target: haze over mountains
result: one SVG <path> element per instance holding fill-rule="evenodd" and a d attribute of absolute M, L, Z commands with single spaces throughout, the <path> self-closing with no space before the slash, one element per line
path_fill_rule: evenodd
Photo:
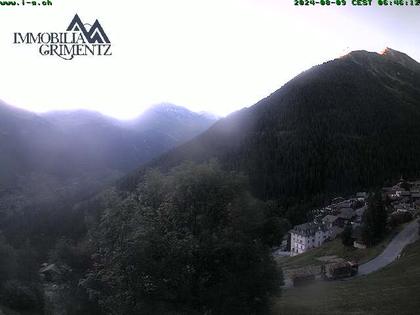
<path fill-rule="evenodd" d="M 420 175 L 420 128 L 420 64 L 405 54 L 388 48 L 381 54 L 362 51 L 355 51 L 343 57 L 312 68 L 296 77 L 280 89 L 251 107 L 237 112 L 219 121 L 201 135 L 216 119 L 210 115 L 193 113 L 184 108 L 168 104 L 161 104 L 150 109 L 137 119 L 130 121 L 120 121 L 89 111 L 61 111 L 38 115 L 0 104 L 0 148 L 1 152 L 0 191 L 19 190 L 28 186 L 34 198 L 44 198 L 39 189 L 54 190 L 62 186 L 90 191 L 153 159 L 156 159 L 124 179 L 119 186 L 124 190 L 132 190 L 142 179 L 143 171 L 150 167 L 158 167 L 166 170 L 188 160 L 201 162 L 217 158 L 227 170 L 239 170 L 249 177 L 255 195 L 263 200 L 274 199 L 289 205 L 300 203 L 322 203 L 327 196 L 373 187 L 393 178 Z M 46 186 L 33 184 L 41 177 Z M 188 143 L 181 144 L 197 136 Z"/>
<path fill-rule="evenodd" d="M 122 190 L 132 190 L 142 179 L 142 174 L 147 167 L 158 167 L 165 170 L 177 165 L 186 160 L 201 161 L 218 158 L 226 170 L 238 170 L 248 175 L 255 195 L 264 200 L 270 199 L 282 201 L 284 206 L 305 202 L 322 202 L 326 196 L 374 187 L 388 180 L 402 176 L 420 176 L 420 74 L 420 65 L 407 55 L 391 49 L 386 49 L 383 54 L 360 51 L 353 52 L 343 57 L 312 68 L 296 77 L 280 89 L 250 108 L 246 108 L 219 121 L 207 131 L 196 138 L 164 155 L 125 179 L 120 186 Z"/>
<path fill-rule="evenodd" d="M 189 111 L 184 108 L 169 104 L 162 104 L 150 108 L 134 121 L 120 121 L 98 113 L 84 110 L 74 111 L 59 111 L 42 114 L 36 114 L 0 103 L 0 209 L 34 207 L 38 204 L 53 203 L 59 199 L 63 205 L 69 198 L 81 199 L 129 171 L 172 148 L 194 137 L 214 123 L 214 119 Z"/>
<path fill-rule="evenodd" d="M 358 51 L 309 69 L 260 102 L 217 121 L 210 115 L 193 113 L 183 108 L 168 104 L 155 106 L 133 121 L 120 121 L 89 111 L 61 111 L 38 115 L 0 103 L 0 254 L 16 264 L 0 265 L 0 279 L 16 279 L 26 286 L 41 285 L 27 292 L 43 291 L 39 275 L 39 266 L 45 262 L 74 268 L 60 285 L 69 313 L 104 314 L 100 309 L 105 306 L 121 311 L 120 305 L 125 305 L 127 314 L 135 314 L 150 302 L 150 307 L 174 306 L 182 311 L 185 304 L 199 310 L 218 309 L 221 297 L 234 311 L 217 311 L 213 313 L 245 314 L 246 301 L 263 301 L 243 295 L 238 289 L 246 287 L 246 292 L 267 297 L 266 293 L 281 285 L 260 280 L 278 277 L 265 273 L 271 265 L 271 247 L 279 243 L 291 225 L 305 221 L 307 211 L 335 196 L 362 190 L 373 190 L 394 179 L 420 177 L 420 64 L 408 56 L 387 48 L 382 54 Z M 263 270 L 267 278 L 248 277 L 257 274 L 252 270 Z M 173 169 L 187 161 L 199 162 L 218 161 L 199 165 L 192 163 Z M 118 189 L 101 189 L 115 182 Z M 93 291 L 100 302 L 89 299 Z M 247 258 L 256 264 L 249 270 Z M 241 302 L 231 304 L 234 294 Z M 244 280 L 245 286 L 229 279 Z M 196 267 L 185 268 L 193 260 Z M 231 288 L 226 291 L 226 278 Z"/>

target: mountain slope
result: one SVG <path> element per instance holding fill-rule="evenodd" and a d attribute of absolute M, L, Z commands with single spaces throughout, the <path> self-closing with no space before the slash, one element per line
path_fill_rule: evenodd
<path fill-rule="evenodd" d="M 152 120 L 145 117 L 140 118 L 134 128 L 132 123 L 120 121 L 89 111 L 61 111 L 38 115 L 0 103 L 0 232 L 13 247 L 20 248 L 30 241 L 40 255 L 46 255 L 57 238 L 65 237 L 76 238 L 84 234 L 85 224 L 84 210 L 76 204 L 87 199 L 131 170 L 204 131 L 213 121 L 192 113 L 185 120 L 177 114 L 188 115 L 189 111 L 183 108 L 179 108 L 161 116 L 166 123 L 165 130 L 160 130 L 157 122 L 161 120 L 157 112 Z M 194 120 L 197 119 L 196 128 L 189 128 Z M 148 127 L 141 130 L 143 125 Z"/>
<path fill-rule="evenodd" d="M 32 169 L 41 167 L 41 163 L 45 156 L 42 156 L 42 152 L 50 152 L 49 148 L 54 139 L 54 127 L 46 120 L 32 113 L 14 108 L 0 102 L 0 186 L 14 181 L 17 174 L 26 172 Z M 43 139 L 49 139 L 50 143 L 43 141 Z"/>
<path fill-rule="evenodd" d="M 159 155 L 179 144 L 192 138 L 210 126 L 214 121 L 204 118 L 181 107 L 176 107 L 169 113 L 155 113 L 153 119 L 146 115 L 141 116 L 136 123 L 137 128 L 132 128 L 129 123 L 116 120 L 98 113 L 83 110 L 75 111 L 58 111 L 38 115 L 0 103 L 0 208 L 6 208 L 18 198 L 23 196 L 28 200 L 28 204 L 37 204 L 36 200 L 60 199 L 88 193 Z M 155 122 L 161 120 L 165 122 L 165 129 L 160 130 L 160 125 Z M 2 196 L 7 196 L 8 203 Z M 178 112 L 185 116 L 179 117 Z"/>
<path fill-rule="evenodd" d="M 87 164 L 91 158 L 95 167 L 110 168 L 125 172 L 134 168 L 201 133 L 213 124 L 214 120 L 192 112 L 185 108 L 168 104 L 163 104 L 151 107 L 135 120 L 129 121 L 119 121 L 102 115 L 98 113 L 83 110 L 77 111 L 65 111 L 51 112 L 41 116 L 48 121 L 68 137 L 67 144 L 74 147 L 74 151 L 80 151 L 85 152 L 80 163 Z"/>
<path fill-rule="evenodd" d="M 170 168 L 186 160 L 202 161 L 217 157 L 226 169 L 242 171 L 249 176 L 254 192 L 258 198 L 282 200 L 291 203 L 320 200 L 330 194 L 352 192 L 358 189 L 367 189 L 396 177 L 420 175 L 420 74 L 419 64 L 404 54 L 391 50 L 381 55 L 364 51 L 353 52 L 346 56 L 315 67 L 299 75 L 273 94 L 251 107 L 233 114 L 218 122 L 204 134 L 150 163 L 148 167 Z M 146 168 L 142 168 L 119 184 L 122 190 L 131 190 L 140 181 Z"/>

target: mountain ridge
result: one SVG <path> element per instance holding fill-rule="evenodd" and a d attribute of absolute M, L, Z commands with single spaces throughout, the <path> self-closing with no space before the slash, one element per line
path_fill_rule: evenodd
<path fill-rule="evenodd" d="M 410 68 L 386 56 L 375 53 L 356 51 L 348 55 L 311 68 L 294 78 L 279 89 L 253 106 L 234 113 L 214 124 L 211 128 L 191 141 L 154 160 L 119 183 L 122 190 L 131 190 L 137 185 L 148 168 L 168 169 L 188 160 L 200 162 L 215 158 L 219 159 L 227 170 L 241 171 L 248 175 L 255 195 L 264 200 L 270 199 L 283 200 L 285 204 L 290 204 L 315 200 L 319 203 L 328 195 L 371 188 L 395 177 L 420 175 L 420 162 L 414 159 L 420 152 L 420 135 L 419 131 L 420 111 L 420 72 L 416 67 Z"/>
<path fill-rule="evenodd" d="M 82 199 L 105 186 L 130 171 L 179 144 L 192 138 L 204 130 L 215 121 L 202 118 L 194 129 L 190 128 L 191 120 L 185 121 L 178 119 L 175 125 L 170 118 L 161 116 L 157 113 L 152 122 L 146 118 L 142 121 L 148 124 L 147 130 L 138 130 L 130 128 L 126 122 L 109 117 L 97 112 L 85 110 L 66 111 L 55 111 L 37 114 L 0 102 L 0 213 L 16 206 L 18 199 L 27 200 L 16 207 L 29 207 L 46 202 L 50 203 L 60 200 L 64 203 L 69 198 Z M 159 130 L 160 116 L 166 124 L 166 130 Z"/>

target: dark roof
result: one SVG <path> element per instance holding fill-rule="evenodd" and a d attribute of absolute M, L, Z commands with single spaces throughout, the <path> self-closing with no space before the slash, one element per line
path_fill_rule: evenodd
<path fill-rule="evenodd" d="M 339 218 L 346 219 L 350 220 L 355 214 L 355 211 L 351 208 L 343 208 L 338 215 Z"/>
<path fill-rule="evenodd" d="M 337 216 L 332 215 L 328 215 L 326 216 L 321 220 L 325 223 L 331 223 L 335 222 L 338 218 Z"/>
<path fill-rule="evenodd" d="M 348 208 L 352 206 L 352 201 L 350 200 L 346 200 L 342 202 L 341 201 L 338 205 L 337 203 L 336 206 L 338 209 L 343 209 Z"/>
<path fill-rule="evenodd" d="M 323 224 L 312 223 L 311 221 L 311 223 L 307 223 L 295 226 L 291 232 L 292 233 L 293 233 L 305 236 L 310 236 L 315 235 L 315 234 L 318 230 L 325 231 L 323 232 L 327 231 L 327 227 Z"/>
<path fill-rule="evenodd" d="M 331 203 L 334 204 L 336 204 L 344 201 L 346 200 L 342 197 L 336 197 L 338 198 L 334 198 Z"/>

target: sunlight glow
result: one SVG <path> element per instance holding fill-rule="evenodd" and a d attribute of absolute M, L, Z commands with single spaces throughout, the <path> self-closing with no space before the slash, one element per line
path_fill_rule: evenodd
<path fill-rule="evenodd" d="M 1 89 L 0 98 L 13 105 L 39 112 L 55 109 L 85 108 L 99 111 L 118 118 L 129 118 L 137 115 L 154 103 L 170 102 L 198 111 L 204 110 L 223 115 L 253 104 L 274 91 L 296 75 L 312 66 L 340 56 L 351 50 L 361 49 L 379 51 L 388 46 L 403 51 L 415 58 L 420 59 L 420 49 L 417 43 L 420 20 L 414 17 L 415 10 L 394 9 L 366 8 L 310 8 L 294 7 L 293 1 L 275 0 L 130 0 L 121 2 L 96 0 L 55 0 L 53 7 L 37 8 L 2 7 L 0 11 Z M 86 57 L 68 61 L 52 56 L 40 56 L 34 46 L 13 46 L 13 32 L 64 31 L 76 12 L 87 24 L 99 20 L 112 42 L 113 57 Z"/>

